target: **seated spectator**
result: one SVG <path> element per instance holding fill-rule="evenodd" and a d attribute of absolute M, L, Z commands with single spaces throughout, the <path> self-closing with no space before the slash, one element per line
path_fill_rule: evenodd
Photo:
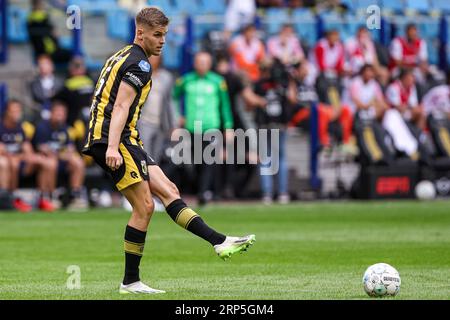
<path fill-rule="evenodd" d="M 393 75 L 396 76 L 399 74 L 401 68 L 412 68 L 414 71 L 414 75 L 419 84 L 426 86 L 429 85 L 426 83 L 428 79 L 440 79 L 442 76 L 435 66 L 429 65 L 428 60 L 428 51 L 426 42 L 422 39 L 419 36 L 417 28 L 414 24 L 408 24 L 405 29 L 405 37 L 395 37 L 391 43 L 390 50 L 391 61 L 390 62 L 390 68 Z"/>
<path fill-rule="evenodd" d="M 278 35 L 271 37 L 268 41 L 267 49 L 268 53 L 272 58 L 276 58 L 280 60 L 284 65 L 289 66 L 301 62 L 305 57 L 304 53 L 299 40 L 295 34 L 294 30 L 292 26 L 287 24 L 283 26 Z"/>
<path fill-rule="evenodd" d="M 50 119 L 42 122 L 37 125 L 35 134 L 33 139 L 33 143 L 37 151 L 44 157 L 46 161 L 58 163 L 58 171 L 68 175 L 72 201 L 69 205 L 69 209 L 82 210 L 88 208 L 87 200 L 83 197 L 82 192 L 85 174 L 85 165 L 80 155 L 76 150 L 73 139 L 71 137 L 67 123 L 67 107 L 63 102 L 53 101 L 51 108 L 51 112 Z M 47 178 L 52 179 L 50 192 L 54 191 L 57 181 L 57 174 Z"/>
<path fill-rule="evenodd" d="M 348 93 L 348 103 L 354 113 L 362 120 L 381 120 L 387 107 L 381 87 L 375 79 L 375 68 L 369 64 L 365 64 L 360 71 L 360 75 L 352 79 L 349 85 Z"/>
<path fill-rule="evenodd" d="M 383 120 L 383 127 L 389 132 L 393 139 L 394 144 L 397 150 L 406 154 L 415 160 L 419 159 L 418 148 L 418 143 L 408 124 L 414 124 L 421 129 L 425 128 L 425 115 L 423 107 L 419 104 L 413 71 L 410 69 L 402 69 L 399 78 L 390 85 L 388 87 L 386 91 L 386 99 L 391 108 L 386 111 Z"/>
<path fill-rule="evenodd" d="M 237 32 L 247 25 L 253 24 L 255 19 L 256 13 L 256 5 L 255 0 L 229 0 L 225 14 L 225 38 L 230 39 L 235 32 Z"/>
<path fill-rule="evenodd" d="M 79 148 L 84 142 L 86 134 L 86 128 L 88 125 L 90 109 L 95 88 L 95 82 L 88 76 L 84 60 L 80 57 L 74 57 L 69 64 L 69 75 L 64 83 L 64 87 L 56 94 L 56 99 L 64 102 L 68 107 L 67 124 L 75 128 L 75 134 L 74 138 Z"/>
<path fill-rule="evenodd" d="M 351 70 L 352 74 L 358 74 L 360 70 L 365 64 L 369 64 L 373 66 L 375 73 L 377 79 L 384 85 L 388 83 L 390 75 L 388 69 L 382 65 L 378 59 L 376 45 L 372 38 L 370 33 L 364 25 L 358 28 L 356 36 L 348 39 L 345 44 L 345 48 L 349 63 L 349 67 Z"/>
<path fill-rule="evenodd" d="M 340 108 L 340 101 L 343 88 L 343 78 L 350 73 L 345 69 L 345 52 L 344 47 L 340 40 L 339 32 L 333 29 L 326 32 L 325 38 L 321 39 L 317 44 L 313 51 L 312 61 L 318 69 L 319 74 L 316 81 L 316 86 L 319 99 L 322 102 L 329 105 L 333 105 L 336 109 Z"/>
<path fill-rule="evenodd" d="M 424 96 L 422 100 L 422 104 L 424 107 L 426 117 L 432 115 L 436 119 L 448 119 L 450 122 L 450 70 L 448 70 L 446 75 L 447 79 L 446 84 L 440 85 L 433 88 Z"/>
<path fill-rule="evenodd" d="M 314 60 L 320 73 L 326 76 L 335 78 L 341 76 L 345 75 L 345 52 L 343 44 L 340 40 L 340 36 L 338 30 L 333 29 L 326 32 L 325 37 L 319 40 L 316 45 L 314 49 Z"/>
<path fill-rule="evenodd" d="M 37 60 L 38 70 L 38 74 L 30 84 L 31 92 L 33 100 L 39 105 L 38 109 L 40 113 L 40 117 L 44 119 L 48 119 L 49 115 L 49 111 L 51 100 L 55 95 L 58 92 L 62 89 L 63 85 L 63 81 L 56 76 L 54 72 L 54 65 L 52 59 L 47 55 L 40 55 Z"/>
<path fill-rule="evenodd" d="M 386 93 L 386 98 L 389 105 L 399 111 L 404 119 L 414 124 L 421 129 L 425 129 L 425 114 L 423 106 L 419 104 L 417 89 L 414 76 L 412 69 L 403 69 L 400 74 L 398 79 L 388 86 Z"/>
<path fill-rule="evenodd" d="M 257 81 L 260 78 L 259 63 L 265 56 L 265 50 L 264 45 L 260 39 L 258 39 L 256 32 L 256 27 L 253 25 L 247 25 L 242 31 L 232 42 L 230 48 L 230 52 L 234 71 L 241 71 L 246 76 L 253 82 Z"/>
<path fill-rule="evenodd" d="M 49 55 L 55 63 L 67 63 L 70 61 L 72 54 L 69 50 L 64 49 L 59 46 L 54 27 L 46 10 L 44 1 L 40 0 L 32 0 L 32 10 L 28 17 L 27 27 L 29 36 L 34 53 L 34 57 L 36 58 L 44 54 Z"/>
<path fill-rule="evenodd" d="M 7 104 L 0 126 L 0 156 L 7 159 L 9 167 L 8 184 L 8 190 L 13 194 L 17 189 L 19 185 L 19 178 L 22 177 L 37 174 L 37 183 L 40 194 L 38 205 L 39 209 L 45 211 L 54 211 L 54 206 L 51 201 L 52 182 L 51 179 L 56 173 L 56 161 L 49 161 L 40 155 L 35 153 L 22 125 L 22 104 L 16 100 L 10 100 Z M 13 203 L 16 209 L 22 212 L 27 212 L 32 210 L 32 206 L 16 196 Z"/>
<path fill-rule="evenodd" d="M 320 103 L 315 86 L 308 80 L 310 71 L 309 64 L 305 62 L 297 65 L 293 72 L 293 79 L 291 80 L 288 97 L 291 103 L 296 107 L 296 112 L 289 122 L 289 126 L 293 127 L 306 120 L 309 119 L 311 105 L 316 103 L 319 116 L 319 139 L 322 146 L 326 148 L 331 146 L 331 142 L 329 128 L 331 123 L 337 122 L 341 128 L 343 133 L 342 138 L 344 144 L 349 144 L 352 133 L 352 116 L 350 108 L 348 106 L 340 104 L 336 106 Z"/>

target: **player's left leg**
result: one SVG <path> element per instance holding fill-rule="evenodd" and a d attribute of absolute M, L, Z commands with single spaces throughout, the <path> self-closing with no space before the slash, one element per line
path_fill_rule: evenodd
<path fill-rule="evenodd" d="M 213 245 L 217 253 L 221 258 L 225 259 L 229 258 L 232 254 L 246 250 L 249 246 L 253 244 L 255 240 L 255 236 L 251 235 L 244 237 L 228 237 L 216 231 L 207 225 L 199 215 L 193 210 L 187 206 L 185 202 L 181 199 L 179 191 L 175 184 L 170 181 L 158 166 L 154 165 L 149 165 L 148 170 L 150 179 L 149 182 L 151 192 L 161 200 L 165 207 L 168 214 L 177 224 Z"/>

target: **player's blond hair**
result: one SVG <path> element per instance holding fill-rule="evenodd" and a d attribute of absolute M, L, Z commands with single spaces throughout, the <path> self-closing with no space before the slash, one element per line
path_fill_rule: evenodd
<path fill-rule="evenodd" d="M 162 11 L 155 7 L 146 7 L 141 10 L 137 15 L 135 21 L 137 26 L 138 25 L 143 25 L 147 26 L 151 28 L 158 27 L 164 27 L 168 25 L 169 24 L 169 20 L 165 14 Z"/>

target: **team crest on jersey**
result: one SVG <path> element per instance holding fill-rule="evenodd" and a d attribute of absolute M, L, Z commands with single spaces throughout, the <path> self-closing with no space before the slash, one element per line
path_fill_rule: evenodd
<path fill-rule="evenodd" d="M 140 69 L 145 72 L 150 72 L 150 65 L 147 61 L 141 60 L 139 64 Z"/>
<path fill-rule="evenodd" d="M 147 175 L 147 169 L 148 171 L 147 165 L 145 160 L 143 160 L 141 161 L 142 173 L 145 175 Z"/>

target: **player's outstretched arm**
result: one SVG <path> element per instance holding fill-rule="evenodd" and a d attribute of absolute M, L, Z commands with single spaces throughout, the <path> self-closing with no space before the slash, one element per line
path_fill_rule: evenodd
<path fill-rule="evenodd" d="M 115 103 L 113 109 L 109 131 L 108 142 L 108 146 L 106 154 L 106 165 L 113 170 L 117 170 L 123 163 L 123 159 L 119 152 L 119 147 L 121 135 L 125 126 L 129 114 L 129 110 L 137 94 L 134 88 L 125 82 L 122 81 L 120 85 Z"/>

